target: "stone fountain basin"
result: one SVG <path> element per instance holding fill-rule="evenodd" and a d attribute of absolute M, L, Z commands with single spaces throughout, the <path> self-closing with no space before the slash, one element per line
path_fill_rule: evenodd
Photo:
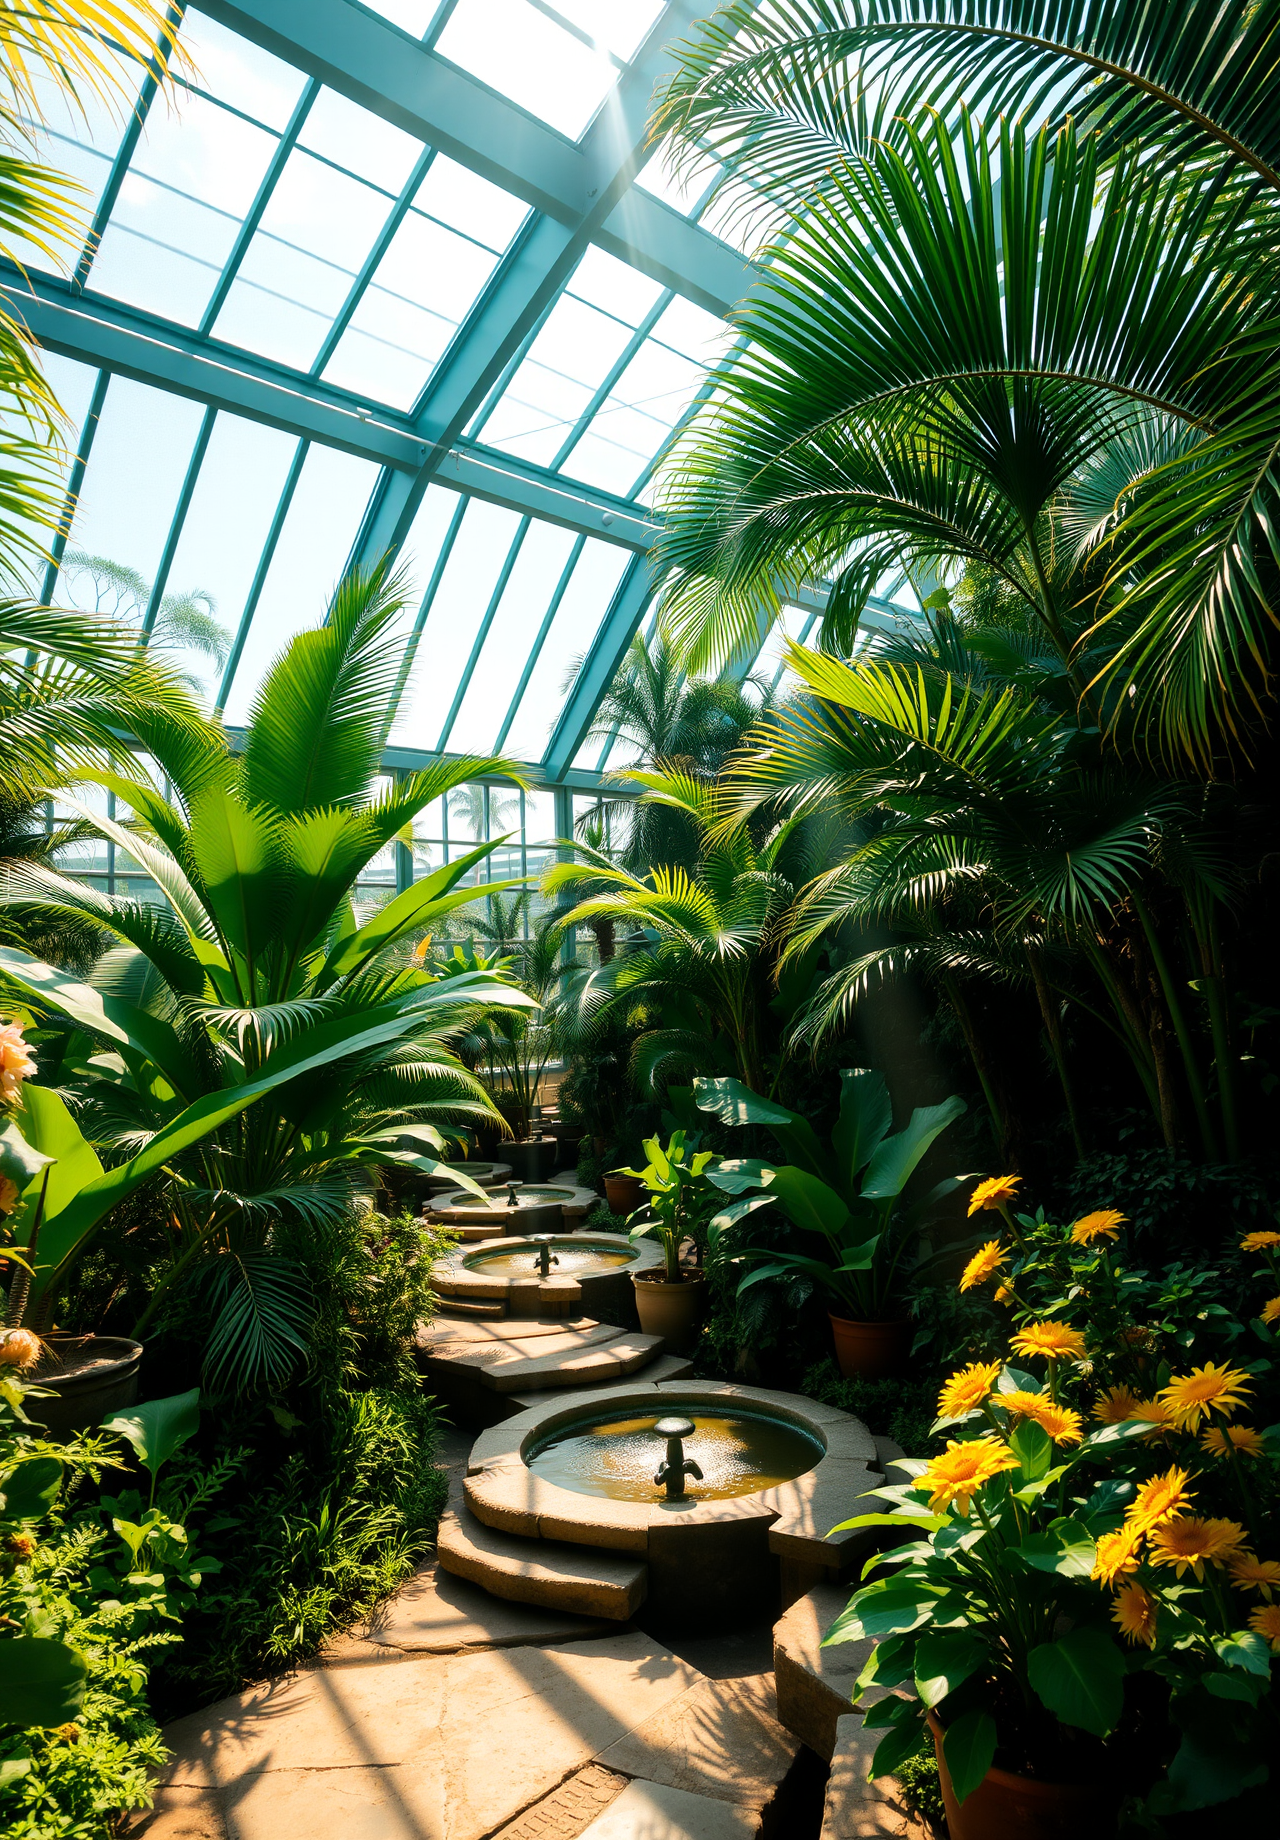
<path fill-rule="evenodd" d="M 437 1172 L 423 1178 L 428 1189 L 435 1195 L 455 1191 L 458 1186 L 458 1175 L 466 1175 L 486 1189 L 503 1186 L 511 1180 L 512 1166 L 505 1162 L 474 1160 L 453 1164 L 442 1164 Z"/>
<path fill-rule="evenodd" d="M 748 1621 L 817 1583 L 845 1578 L 873 1543 L 874 1530 L 832 1533 L 839 1522 L 880 1507 L 871 1491 L 885 1479 L 874 1467 L 875 1443 L 865 1426 L 852 1416 L 803 1396 L 713 1381 L 626 1382 L 538 1404 L 482 1433 L 473 1446 L 464 1487 L 467 1506 L 481 1522 L 510 1534 L 646 1556 L 649 1604 L 659 1625 L 706 1628 Z M 815 1463 L 794 1479 L 726 1498 L 667 1505 L 656 1486 L 651 1501 L 612 1499 L 562 1487 L 529 1469 L 527 1458 L 585 1420 L 735 1411 L 792 1425 L 814 1441 Z M 654 1471 L 666 1447 L 654 1436 Z"/>
<path fill-rule="evenodd" d="M 463 1188 L 433 1196 L 426 1209 L 430 1219 L 459 1233 L 464 1241 L 483 1241 L 499 1235 L 523 1236 L 529 1233 L 551 1232 L 582 1219 L 599 1200 L 594 1192 L 569 1183 L 510 1184 L 491 1191 L 491 1205 Z M 515 1188 L 516 1207 L 509 1207 L 509 1188 Z"/>
<path fill-rule="evenodd" d="M 575 1301 L 580 1314 L 608 1321 L 626 1320 L 633 1313 L 632 1274 L 662 1264 L 661 1250 L 650 1241 L 631 1242 L 627 1236 L 586 1231 L 579 1234 L 556 1233 L 551 1249 L 561 1262 L 550 1267 L 549 1278 L 560 1289 L 577 1286 Z M 501 1304 L 506 1315 L 539 1314 L 538 1308 L 525 1312 L 524 1303 L 545 1288 L 540 1280 L 536 1244 L 522 1235 L 495 1237 L 457 1247 L 432 1264 L 431 1283 L 437 1295 L 457 1302 Z"/>

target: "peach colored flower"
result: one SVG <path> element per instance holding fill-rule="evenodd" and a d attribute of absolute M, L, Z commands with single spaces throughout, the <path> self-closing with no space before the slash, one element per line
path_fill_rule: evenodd
<path fill-rule="evenodd" d="M 19 1025 L 12 1022 L 0 1025 L 0 1105 L 13 1106 L 21 1099 L 21 1083 L 36 1072 L 37 1064 L 31 1054 Z"/>
<path fill-rule="evenodd" d="M 0 1367 L 12 1367 L 22 1371 L 35 1366 L 40 1359 L 42 1347 L 39 1337 L 28 1329 L 15 1328 L 7 1330 L 0 1329 Z"/>

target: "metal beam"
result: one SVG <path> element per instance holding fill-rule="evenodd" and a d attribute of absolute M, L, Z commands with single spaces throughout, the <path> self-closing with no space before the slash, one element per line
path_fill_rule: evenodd
<path fill-rule="evenodd" d="M 649 557 L 637 554 L 624 575 L 558 721 L 542 763 L 544 771 L 552 782 L 563 782 L 587 736 L 603 694 L 616 675 L 656 587 Z"/>
<path fill-rule="evenodd" d="M 463 165 L 527 201 L 537 211 L 572 226 L 592 210 L 601 189 L 590 142 L 601 121 L 577 145 L 392 24 L 348 0 L 200 0 L 198 9 L 415 137 L 430 143 Z M 722 314 L 747 291 L 758 272 L 728 245 L 642 191 L 632 191 L 601 215 L 596 234 L 606 248 L 713 313 Z M 655 45 L 640 54 L 654 66 L 661 47 L 680 36 L 704 8 L 678 0 L 659 21 Z M 600 120 L 615 114 L 615 103 L 609 102 Z"/>

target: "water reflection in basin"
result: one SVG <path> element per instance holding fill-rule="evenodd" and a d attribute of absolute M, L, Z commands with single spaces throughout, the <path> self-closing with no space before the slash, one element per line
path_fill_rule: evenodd
<path fill-rule="evenodd" d="M 695 1433 L 684 1440 L 684 1455 L 696 1461 L 703 1473 L 703 1480 L 689 1479 L 685 1493 L 692 1500 L 718 1500 L 763 1490 L 794 1478 L 813 1468 L 825 1452 L 818 1439 L 788 1421 L 745 1412 L 704 1411 L 697 1405 L 670 1401 L 658 1411 L 641 1416 L 582 1421 L 559 1432 L 525 1458 L 529 1468 L 544 1480 L 576 1492 L 613 1499 L 655 1501 L 664 1493 L 652 1480 L 665 1452 L 665 1442 L 653 1430 L 659 1418 L 676 1411 L 689 1416 Z"/>
<path fill-rule="evenodd" d="M 592 1243 L 576 1237 L 557 1238 L 552 1241 L 550 1250 L 556 1262 L 553 1268 L 555 1275 L 567 1275 L 579 1272 L 622 1267 L 634 1263 L 638 1255 L 631 1251 Z M 538 1264 L 539 1249 L 530 1242 L 524 1242 L 508 1250 L 479 1251 L 466 1256 L 462 1262 L 468 1270 L 481 1270 L 486 1274 L 527 1276 L 531 1268 Z"/>
<path fill-rule="evenodd" d="M 498 1213 L 510 1213 L 531 1207 L 544 1207 L 555 1202 L 562 1205 L 573 1200 L 575 1193 L 573 1188 L 529 1185 L 523 1185 L 515 1189 L 515 1205 L 511 1205 L 509 1196 L 500 1188 L 490 1191 L 488 1199 L 465 1192 L 449 1199 L 449 1209 L 464 1208 L 491 1211 Z"/>

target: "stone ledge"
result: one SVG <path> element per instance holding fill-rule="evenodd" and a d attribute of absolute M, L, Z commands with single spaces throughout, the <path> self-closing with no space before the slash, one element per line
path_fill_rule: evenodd
<path fill-rule="evenodd" d="M 793 1604 L 774 1626 L 774 1664 L 779 1720 L 814 1752 L 830 1762 L 835 1747 L 838 1721 L 851 1713 L 851 1697 L 856 1680 L 872 1651 L 875 1643 L 868 1639 L 823 1648 L 823 1635 L 847 1605 L 853 1588 L 825 1582 L 816 1586 Z M 867 1704 L 883 1696 L 883 1690 L 870 1689 Z"/>
<path fill-rule="evenodd" d="M 756 1810 L 660 1784 L 634 1779 L 606 1811 L 581 1832 L 581 1840 L 754 1840 L 761 1830 Z M 546 1840 L 559 1840 L 557 1829 Z"/>
<path fill-rule="evenodd" d="M 868 1782 L 867 1770 L 882 1732 L 864 1729 L 862 1718 L 851 1713 L 839 1718 L 820 1840 L 928 1840 L 927 1830 L 904 1806 L 898 1784 L 891 1776 Z"/>
<path fill-rule="evenodd" d="M 445 1570 L 509 1601 L 621 1623 L 630 1619 L 643 1603 L 647 1587 L 647 1565 L 629 1556 L 564 1545 L 543 1539 L 533 1541 L 494 1531 L 465 1511 L 460 1515 L 448 1513 L 441 1520 L 437 1544 L 438 1564 Z"/>

